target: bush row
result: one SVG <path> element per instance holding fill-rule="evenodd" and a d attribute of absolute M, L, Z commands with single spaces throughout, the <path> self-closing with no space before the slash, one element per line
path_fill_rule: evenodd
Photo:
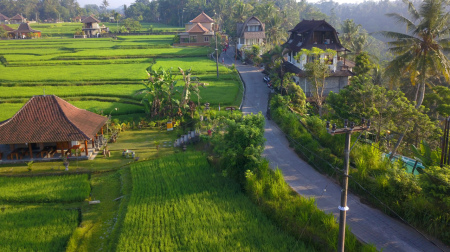
<path fill-rule="evenodd" d="M 313 199 L 306 199 L 301 197 L 291 189 L 284 179 L 280 170 L 272 171 L 269 167 L 268 162 L 261 157 L 264 143 L 264 116 L 258 114 L 232 118 L 226 121 L 224 135 L 216 134 L 213 139 L 216 153 L 220 155 L 219 164 L 224 174 L 238 180 L 254 203 L 258 205 L 268 217 L 274 221 L 278 226 L 300 240 L 320 251 L 336 251 L 339 227 L 333 215 L 325 213 L 318 209 Z M 373 246 L 360 244 L 354 235 L 348 232 L 345 243 L 347 251 L 377 251 Z"/>

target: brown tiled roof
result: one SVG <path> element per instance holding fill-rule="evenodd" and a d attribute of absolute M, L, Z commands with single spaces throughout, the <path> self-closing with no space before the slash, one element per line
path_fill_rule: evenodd
<path fill-rule="evenodd" d="M 196 24 L 196 25 L 191 28 L 191 29 L 186 32 L 190 33 L 204 33 L 209 31 L 209 30 L 199 23 Z"/>
<path fill-rule="evenodd" d="M 14 30 L 15 34 L 17 32 L 24 33 L 35 32 L 39 32 L 41 31 L 32 29 L 28 23 L 23 23 L 21 24 L 20 24 L 17 30 Z"/>
<path fill-rule="evenodd" d="M 14 29 L 6 25 L 2 24 L 0 24 L 0 28 L 1 27 L 5 30 L 9 32 L 14 30 Z"/>
<path fill-rule="evenodd" d="M 51 95 L 45 96 L 33 96 L 13 117 L 6 121 L 0 123 L 0 144 L 38 143 L 88 140 L 92 139 L 95 135 L 106 122 L 107 118 L 88 111 L 77 108 L 57 96 Z"/>
<path fill-rule="evenodd" d="M 9 18 L 1 13 L 0 14 L 0 20 L 9 20 Z"/>
<path fill-rule="evenodd" d="M 19 14 L 15 15 L 15 16 L 10 18 L 10 20 L 21 20 L 21 21 L 25 18 Z"/>
<path fill-rule="evenodd" d="M 214 21 L 213 19 L 203 12 L 202 13 L 192 20 L 189 22 L 194 23 L 213 23 Z"/>
<path fill-rule="evenodd" d="M 81 20 L 82 23 L 100 23 L 100 21 L 94 17 L 92 16 L 88 16 L 90 17 L 87 17 Z"/>

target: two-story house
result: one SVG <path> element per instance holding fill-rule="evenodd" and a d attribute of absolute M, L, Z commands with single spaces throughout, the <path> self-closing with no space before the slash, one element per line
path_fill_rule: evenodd
<path fill-rule="evenodd" d="M 98 37 L 103 31 L 106 32 L 108 31 L 108 28 L 103 25 L 101 26 L 99 25 L 100 21 L 92 16 L 88 16 L 81 21 L 83 23 L 83 27 L 82 30 L 88 38 L 89 37 Z"/>
<path fill-rule="evenodd" d="M 300 51 L 303 49 L 311 50 L 315 47 L 324 51 L 330 49 L 337 52 L 331 55 L 323 54 L 319 56 L 321 61 L 327 62 L 330 70 L 330 76 L 326 79 L 326 83 L 324 89 L 324 96 L 332 91 L 336 93 L 349 84 L 349 78 L 354 75 L 352 71 L 354 63 L 347 60 L 343 57 L 345 53 L 349 51 L 339 42 L 338 34 L 334 28 L 324 20 L 303 20 L 292 29 L 288 31 L 290 34 L 288 41 L 282 46 L 285 48 L 283 53 L 284 57 L 287 61 L 284 63 L 285 71 L 295 73 L 295 81 L 303 90 L 307 97 L 311 96 L 312 87 L 308 81 L 305 72 L 305 66 L 309 61 L 314 60 L 314 57 L 310 57 Z"/>
<path fill-rule="evenodd" d="M 213 39 L 214 33 L 214 20 L 203 12 L 195 18 L 189 22 L 185 24 L 185 30 L 187 31 L 178 34 L 180 37 L 180 45 L 184 46 L 193 45 L 197 45 L 202 46 L 209 45 L 211 40 Z"/>
<path fill-rule="evenodd" d="M 240 55 L 242 59 L 245 59 L 244 49 L 250 49 L 252 45 L 261 45 L 264 43 L 265 35 L 265 24 L 260 21 L 257 17 L 253 16 L 249 18 L 243 23 L 237 23 L 237 41 L 236 45 Z"/>

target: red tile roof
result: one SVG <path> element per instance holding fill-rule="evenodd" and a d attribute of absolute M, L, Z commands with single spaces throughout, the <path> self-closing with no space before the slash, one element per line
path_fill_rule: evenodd
<path fill-rule="evenodd" d="M 191 28 L 191 29 L 186 32 L 190 33 L 204 33 L 209 31 L 209 30 L 199 23 L 196 24 L 196 25 Z"/>
<path fill-rule="evenodd" d="M 16 15 L 15 16 L 10 18 L 10 20 L 18 20 L 23 21 L 21 20 L 25 19 L 22 15 L 18 14 Z"/>
<path fill-rule="evenodd" d="M 77 108 L 57 96 L 51 95 L 45 96 L 33 96 L 13 117 L 6 121 L 0 123 L 0 144 L 38 143 L 74 141 L 91 140 L 106 122 L 107 118 L 88 111 Z"/>
<path fill-rule="evenodd" d="M 214 21 L 213 19 L 203 12 L 202 13 L 192 20 L 189 22 L 194 23 L 213 23 Z"/>
<path fill-rule="evenodd" d="M 0 24 L 0 28 L 1 26 L 4 30 L 9 32 L 10 31 L 14 31 L 14 29 L 6 25 L 2 24 Z"/>

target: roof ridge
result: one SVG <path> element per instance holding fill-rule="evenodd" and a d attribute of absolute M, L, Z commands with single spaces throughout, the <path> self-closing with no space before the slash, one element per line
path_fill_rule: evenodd
<path fill-rule="evenodd" d="M 88 136 L 76 125 L 67 117 L 64 111 L 61 107 L 61 105 L 58 100 L 59 98 L 60 99 L 73 107 L 79 110 L 82 110 L 78 108 L 67 102 L 63 100 L 57 96 L 55 95 L 51 95 L 51 96 L 55 101 L 57 105 L 58 108 L 65 119 L 78 131 L 84 136 L 88 139 L 92 139 Z M 58 99 L 56 99 L 57 97 Z"/>

